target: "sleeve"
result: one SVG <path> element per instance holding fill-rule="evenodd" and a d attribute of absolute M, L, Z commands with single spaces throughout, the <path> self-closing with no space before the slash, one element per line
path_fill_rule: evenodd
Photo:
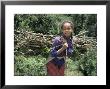
<path fill-rule="evenodd" d="M 70 56 L 72 55 L 73 51 L 73 46 L 72 42 L 70 42 L 68 43 L 69 47 L 67 49 L 67 55 Z"/>
<path fill-rule="evenodd" d="M 52 48 L 50 53 L 52 57 L 57 57 L 58 55 L 57 51 L 57 47 L 60 45 L 60 41 L 58 37 L 56 37 L 56 38 L 52 40 Z"/>
<path fill-rule="evenodd" d="M 67 47 L 67 54 L 68 56 L 72 55 L 73 51 L 73 47 L 69 47 L 68 49 Z"/>

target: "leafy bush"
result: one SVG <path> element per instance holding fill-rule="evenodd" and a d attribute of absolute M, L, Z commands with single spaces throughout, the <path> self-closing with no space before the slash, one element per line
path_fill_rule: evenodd
<path fill-rule="evenodd" d="M 76 61 L 79 61 L 77 63 L 78 69 L 79 71 L 83 71 L 81 72 L 86 76 L 96 76 L 97 74 L 97 54 L 96 56 L 97 53 L 96 48 L 90 48 L 92 49 L 88 49 L 88 51 L 83 54 L 79 53 L 77 53 Z M 78 56 L 78 54 L 79 54 L 79 55 Z M 74 59 L 74 58 L 73 57 L 73 59 Z"/>
<path fill-rule="evenodd" d="M 83 72 L 78 69 L 78 61 L 70 60 L 72 59 L 67 59 L 65 65 L 65 75 L 68 76 L 84 76 L 84 74 L 82 73 Z"/>
<path fill-rule="evenodd" d="M 21 55 L 19 56 L 15 56 L 14 66 L 15 70 L 14 68 L 15 74 L 17 76 L 42 76 L 46 75 L 46 73 L 45 70 L 46 72 L 45 68 L 46 58 L 42 57 L 41 55 L 35 56 L 26 57 L 26 56 Z"/>
<path fill-rule="evenodd" d="M 85 76 L 96 76 L 97 74 L 97 58 L 96 53 L 97 55 L 96 51 L 97 53 L 96 49 L 90 49 L 84 54 L 79 56 L 79 61 L 78 59 L 79 64 L 78 62 L 79 70 L 82 71 Z"/>
<path fill-rule="evenodd" d="M 73 54 L 71 58 L 74 62 L 73 64 L 73 66 L 75 62 L 76 63 L 77 69 L 82 72 L 85 76 L 96 76 L 97 74 L 97 51 L 96 42 L 95 44 L 96 40 L 94 39 L 88 39 L 91 43 L 91 45 L 90 45 L 86 47 L 87 46 L 83 47 L 85 46 L 81 47 L 83 48 L 79 47 L 83 45 L 82 44 L 78 46 L 76 46 L 77 44 L 74 45 L 74 50 Z"/>

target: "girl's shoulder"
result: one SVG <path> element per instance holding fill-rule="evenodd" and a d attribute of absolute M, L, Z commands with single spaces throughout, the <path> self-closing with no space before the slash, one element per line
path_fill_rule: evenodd
<path fill-rule="evenodd" d="M 61 37 L 59 36 L 57 36 L 53 38 L 52 41 L 53 45 L 57 45 L 61 44 Z"/>
<path fill-rule="evenodd" d="M 56 41 L 60 41 L 61 37 L 59 36 L 55 36 L 52 40 L 53 42 Z"/>

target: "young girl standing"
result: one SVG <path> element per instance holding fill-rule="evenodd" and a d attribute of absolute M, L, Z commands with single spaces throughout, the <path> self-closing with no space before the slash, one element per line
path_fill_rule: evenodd
<path fill-rule="evenodd" d="M 72 22 L 68 21 L 64 21 L 61 26 L 61 35 L 58 36 L 53 39 L 53 43 L 51 51 L 50 55 L 51 54 L 52 61 L 51 59 L 47 64 L 47 75 L 50 76 L 64 76 L 65 64 L 66 56 L 70 56 L 72 54 L 73 50 L 72 35 L 72 34 L 74 30 L 74 26 Z"/>

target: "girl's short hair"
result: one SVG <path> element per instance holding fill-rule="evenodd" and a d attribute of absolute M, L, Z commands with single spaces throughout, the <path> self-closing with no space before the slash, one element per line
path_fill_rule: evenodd
<path fill-rule="evenodd" d="M 70 21 L 63 21 L 60 28 L 60 30 L 61 28 L 60 33 L 62 36 L 62 31 L 61 30 L 62 30 L 65 23 L 70 23 L 71 25 L 72 30 L 74 30 L 74 24 Z M 72 40 L 73 38 L 73 34 L 72 32 L 70 37 L 71 37 Z"/>
<path fill-rule="evenodd" d="M 62 30 L 65 23 L 70 23 L 72 29 L 74 30 L 74 26 L 73 22 L 69 21 L 66 21 L 62 22 L 61 26 L 61 30 Z"/>

